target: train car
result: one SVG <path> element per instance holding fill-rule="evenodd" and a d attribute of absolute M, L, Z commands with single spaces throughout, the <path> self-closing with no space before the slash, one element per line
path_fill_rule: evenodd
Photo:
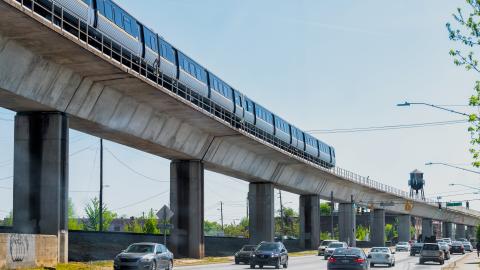
<path fill-rule="evenodd" d="M 163 74 L 172 78 L 177 78 L 177 51 L 175 48 L 162 38 L 158 36 L 160 57 L 159 58 L 159 68 L 160 70 Z"/>
<path fill-rule="evenodd" d="M 331 160 L 330 147 L 324 143 L 320 141 L 319 142 L 319 159 L 327 163 L 331 163 Z"/>
<path fill-rule="evenodd" d="M 130 51 L 134 56 L 141 57 L 143 50 L 143 46 L 140 33 L 142 27 L 134 17 L 130 15 L 111 0 L 96 0 L 97 6 L 96 17 L 97 15 L 97 23 L 96 28 L 101 32 L 111 38 L 111 39 Z"/>
<path fill-rule="evenodd" d="M 276 115 L 274 115 L 275 130 L 274 135 L 277 138 L 288 144 L 292 143 L 291 142 L 291 139 L 290 124 L 281 118 Z"/>
<path fill-rule="evenodd" d="M 85 22 L 90 26 L 93 26 L 95 21 L 95 13 L 93 0 L 55 0 L 56 3 L 60 5 L 69 13 L 77 17 Z"/>
<path fill-rule="evenodd" d="M 255 126 L 260 129 L 272 135 L 274 134 L 274 129 L 273 114 L 269 111 L 263 107 L 257 104 L 255 104 Z"/>
<path fill-rule="evenodd" d="M 250 99 L 244 95 L 244 118 L 245 122 L 249 123 L 253 125 L 255 124 L 255 103 Z"/>
<path fill-rule="evenodd" d="M 333 168 L 336 165 L 335 150 L 334 148 L 330 146 L 330 157 L 331 155 L 330 163 Z"/>
<path fill-rule="evenodd" d="M 235 106 L 234 113 L 237 117 L 243 120 L 244 118 L 245 109 L 244 106 L 244 96 L 238 91 L 234 89 L 234 102 Z"/>
<path fill-rule="evenodd" d="M 158 54 L 159 48 L 158 35 L 152 30 L 147 27 L 143 25 L 142 28 L 143 38 L 142 42 L 143 48 L 143 52 L 142 56 L 146 62 L 148 64 L 152 66 L 158 65 L 159 63 L 159 52 Z"/>
<path fill-rule="evenodd" d="M 299 150 L 303 151 L 305 150 L 305 146 L 303 132 L 299 129 L 292 125 L 290 125 L 291 129 L 291 145 Z"/>
<path fill-rule="evenodd" d="M 178 77 L 179 81 L 183 83 L 194 91 L 204 97 L 209 98 L 208 76 L 208 72 L 200 65 L 190 58 L 181 52 L 177 50 L 178 58 Z"/>
<path fill-rule="evenodd" d="M 235 109 L 234 100 L 234 93 L 232 88 L 222 80 L 213 74 L 209 72 L 209 77 L 210 81 L 209 85 L 210 87 L 210 98 L 217 104 L 233 113 Z"/>
<path fill-rule="evenodd" d="M 304 133 L 305 141 L 305 152 L 315 157 L 319 157 L 319 142 L 317 139 L 310 135 L 306 133 Z"/>

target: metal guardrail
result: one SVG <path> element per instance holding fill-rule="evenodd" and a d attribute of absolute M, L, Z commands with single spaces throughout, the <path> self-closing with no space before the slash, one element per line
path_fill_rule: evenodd
<path fill-rule="evenodd" d="M 136 57 L 128 50 L 106 35 L 88 26 L 86 22 L 71 14 L 62 7 L 53 2 L 49 6 L 45 4 L 49 1 L 41 0 L 6 0 L 21 7 L 22 11 L 41 16 L 45 23 L 49 23 L 52 28 L 59 28 L 63 33 L 76 38 L 82 46 L 94 49 L 126 68 L 131 72 L 173 93 L 187 102 L 240 132 L 250 134 L 276 148 L 322 170 L 326 171 L 338 177 L 360 185 L 397 196 L 409 201 L 434 204 L 434 200 L 429 199 L 425 201 L 409 197 L 409 193 L 407 192 L 360 175 L 339 167 L 328 168 L 328 164 L 317 158 L 303 152 L 246 122 L 240 120 L 227 110 L 207 98 L 201 96 L 177 80 L 164 75 L 157 68 L 150 66 L 144 61 Z M 72 21 L 67 18 L 76 18 Z"/>

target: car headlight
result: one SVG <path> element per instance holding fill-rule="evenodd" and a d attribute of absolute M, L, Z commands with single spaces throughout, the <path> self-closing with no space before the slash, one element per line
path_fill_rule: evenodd
<path fill-rule="evenodd" d="M 256 257 L 256 255 L 254 254 L 252 254 L 251 257 Z"/>
<path fill-rule="evenodd" d="M 148 257 L 144 258 L 142 258 L 141 257 L 140 262 L 151 262 L 152 260 L 152 258 Z"/>
<path fill-rule="evenodd" d="M 278 257 L 280 255 L 278 254 L 272 253 L 272 257 Z"/>

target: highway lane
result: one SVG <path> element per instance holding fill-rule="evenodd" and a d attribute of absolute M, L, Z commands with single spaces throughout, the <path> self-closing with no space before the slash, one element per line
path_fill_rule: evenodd
<path fill-rule="evenodd" d="M 371 269 L 380 269 L 384 268 L 388 269 L 409 270 L 428 270 L 440 270 L 442 266 L 437 263 L 429 263 L 426 265 L 418 265 L 419 257 L 410 257 L 407 252 L 401 252 L 396 254 L 396 266 L 389 268 L 386 266 L 376 266 Z M 312 270 L 327 269 L 327 261 L 322 258 L 324 257 L 312 256 L 304 256 L 300 257 L 290 257 L 288 269 L 301 270 Z M 249 265 L 219 264 L 211 264 L 209 265 L 182 267 L 177 267 L 174 269 L 191 270 L 241 270 L 250 269 Z M 452 258 L 448 261 L 446 261 L 445 265 L 453 261 L 460 259 L 463 255 L 452 255 Z M 274 267 L 269 267 L 265 266 L 264 269 L 274 269 Z M 256 269 L 259 269 L 257 265 Z"/>

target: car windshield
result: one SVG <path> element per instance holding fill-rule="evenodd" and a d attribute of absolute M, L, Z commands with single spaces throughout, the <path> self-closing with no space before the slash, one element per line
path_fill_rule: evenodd
<path fill-rule="evenodd" d="M 339 248 L 343 247 L 343 244 L 338 242 L 334 242 L 336 243 L 330 243 L 328 246 L 328 248 Z"/>
<path fill-rule="evenodd" d="M 437 245 L 424 245 L 423 248 L 423 250 L 439 250 L 439 246 Z"/>
<path fill-rule="evenodd" d="M 360 249 L 354 248 L 339 248 L 334 251 L 333 255 L 352 255 L 361 256 L 362 252 Z"/>
<path fill-rule="evenodd" d="M 408 243 L 406 242 L 399 242 L 398 245 L 408 245 Z"/>
<path fill-rule="evenodd" d="M 422 247 L 423 245 L 423 243 L 417 243 L 413 245 L 416 247 Z"/>
<path fill-rule="evenodd" d="M 389 253 L 389 249 L 387 248 L 373 248 L 372 247 L 371 252 L 373 252 L 388 253 Z"/>
<path fill-rule="evenodd" d="M 242 251 L 252 251 L 257 247 L 255 246 L 244 246 L 242 249 Z"/>
<path fill-rule="evenodd" d="M 471 245 L 470 244 L 469 242 L 463 242 L 463 244 Z"/>
<path fill-rule="evenodd" d="M 331 243 L 336 241 L 332 241 L 326 240 L 324 241 L 322 241 L 321 245 L 323 246 L 327 246 Z"/>
<path fill-rule="evenodd" d="M 154 249 L 154 245 L 140 244 L 136 244 L 129 246 L 125 252 L 128 253 L 153 253 Z"/>
<path fill-rule="evenodd" d="M 279 245 L 274 243 L 264 243 L 266 244 L 261 244 L 257 249 L 257 250 L 262 251 L 275 251 L 279 250 Z"/>

